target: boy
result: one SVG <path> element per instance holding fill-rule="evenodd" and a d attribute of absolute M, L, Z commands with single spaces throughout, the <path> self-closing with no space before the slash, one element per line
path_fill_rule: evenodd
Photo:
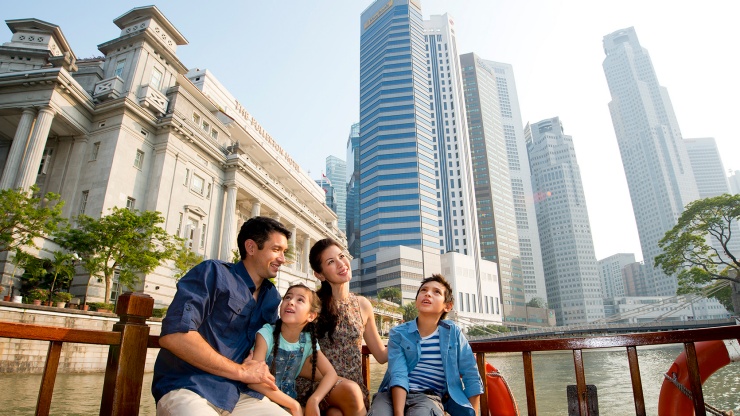
<path fill-rule="evenodd" d="M 459 328 L 451 321 L 443 319 L 453 306 L 453 295 L 450 285 L 443 276 L 436 274 L 423 280 L 417 293 L 415 303 L 419 313 L 417 319 L 400 325 L 391 330 L 388 348 L 388 368 L 377 394 L 374 399 L 368 416 L 402 416 L 431 415 L 442 416 L 445 411 L 454 416 L 474 416 L 478 414 L 480 395 L 484 391 L 474 356 L 466 339 Z"/>

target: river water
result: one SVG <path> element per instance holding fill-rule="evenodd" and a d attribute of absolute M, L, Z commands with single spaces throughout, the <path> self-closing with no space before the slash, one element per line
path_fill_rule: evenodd
<path fill-rule="evenodd" d="M 583 351 L 587 383 L 597 386 L 599 407 L 601 415 L 618 416 L 635 414 L 628 364 L 625 349 Z M 538 416 L 559 416 L 567 414 L 566 385 L 575 383 L 572 353 L 533 353 Z M 51 409 L 51 415 L 97 415 L 102 391 L 103 374 L 58 374 Z M 1 374 L 0 379 L 0 415 L 29 416 L 34 414 L 35 404 L 41 379 L 41 375 Z M 682 349 L 681 345 L 656 348 L 638 348 L 638 353 L 645 400 L 648 415 L 656 415 L 658 397 L 664 373 Z M 706 402 L 720 409 L 740 412 L 740 363 L 732 363 L 714 374 L 704 385 L 704 394 Z M 511 387 L 523 415 L 527 414 L 522 358 L 519 354 L 491 355 L 487 358 L 504 376 Z M 155 405 L 150 393 L 152 374 L 145 374 L 140 415 L 155 415 Z M 371 368 L 371 391 L 377 389 L 385 370 L 385 365 L 373 364 Z"/>

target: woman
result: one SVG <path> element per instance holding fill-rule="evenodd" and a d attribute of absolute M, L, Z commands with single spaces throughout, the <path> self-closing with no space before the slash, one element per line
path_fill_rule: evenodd
<path fill-rule="evenodd" d="M 349 293 L 349 284 L 352 277 L 349 258 L 338 242 L 328 238 L 316 242 L 309 252 L 309 260 L 315 276 L 322 282 L 318 294 L 322 302 L 322 311 L 317 322 L 317 329 L 320 348 L 332 364 L 340 378 L 323 402 L 328 416 L 337 416 L 341 413 L 345 416 L 357 415 L 364 416 L 369 406 L 368 391 L 362 379 L 361 348 L 363 339 L 376 360 L 381 364 L 387 362 L 388 352 L 378 333 L 371 304 L 366 298 Z M 300 378 L 297 383 L 299 394 L 310 390 L 310 381 Z"/>

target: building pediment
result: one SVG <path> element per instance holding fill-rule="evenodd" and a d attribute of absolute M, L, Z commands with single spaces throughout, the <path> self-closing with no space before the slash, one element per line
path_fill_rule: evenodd
<path fill-rule="evenodd" d="M 200 218 L 204 218 L 207 214 L 204 210 L 199 207 L 195 205 L 185 205 L 184 208 L 185 212 L 192 213 L 200 217 Z"/>
<path fill-rule="evenodd" d="M 3 44 L 0 50 L 13 51 L 13 56 L 35 56 L 39 59 L 44 59 L 56 67 L 63 67 L 69 71 L 76 71 L 76 57 L 63 34 L 59 26 L 37 19 L 23 19 L 7 20 L 6 23 L 13 34 L 11 41 Z"/>

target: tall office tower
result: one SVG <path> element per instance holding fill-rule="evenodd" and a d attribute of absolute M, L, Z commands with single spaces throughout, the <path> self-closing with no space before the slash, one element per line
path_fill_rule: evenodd
<path fill-rule="evenodd" d="M 373 293 L 379 288 L 391 286 L 401 287 L 405 299 L 414 299 L 417 282 L 404 283 L 402 276 L 381 280 L 376 275 L 376 253 L 381 248 L 403 245 L 436 255 L 451 251 L 474 256 L 477 268 L 480 260 L 474 197 L 460 69 L 451 19 L 447 16 L 434 16 L 427 22 L 423 22 L 419 0 L 377 0 L 361 15 L 360 87 L 360 226 L 361 242 L 360 265 L 361 279 L 359 290 L 365 293 Z M 477 296 L 479 311 L 481 297 Z M 482 289 L 478 279 L 478 293 Z"/>
<path fill-rule="evenodd" d="M 462 78 L 454 31 L 454 20 L 446 14 L 430 16 L 424 23 L 428 77 L 430 83 L 429 96 L 432 101 L 433 132 L 439 148 L 438 156 L 439 160 L 438 213 L 441 217 L 440 244 L 445 252 L 453 251 L 472 256 L 478 261 L 480 257 L 480 242 L 478 234 L 475 193 Z"/>
<path fill-rule="evenodd" d="M 658 296 L 672 296 L 676 294 L 677 282 L 675 277 L 666 275 L 653 267 L 654 258 L 660 253 L 658 242 L 674 225 L 686 205 L 699 197 L 691 166 L 676 118 L 666 89 L 659 84 L 647 50 L 641 47 L 633 27 L 604 36 L 603 43 L 606 56 L 603 65 L 612 99 L 609 107 L 629 189 L 643 256 L 647 267 L 646 274 L 650 274 L 656 286 L 655 291 Z"/>
<path fill-rule="evenodd" d="M 549 308 L 554 309 L 558 325 L 564 325 L 588 322 L 603 318 L 604 312 L 601 287 L 584 193 L 572 138 L 565 134 L 560 119 L 556 117 L 527 125 L 525 132 L 535 198 L 535 204 L 542 251 Z"/>
<path fill-rule="evenodd" d="M 338 218 L 338 227 L 341 231 L 346 233 L 346 200 L 347 196 L 346 187 L 346 162 L 338 157 L 329 155 L 326 159 L 326 176 L 331 183 L 334 189 L 334 194 L 336 207 L 335 212 Z"/>
<path fill-rule="evenodd" d="M 494 69 L 487 65 L 473 53 L 461 55 L 460 60 L 463 70 L 463 79 L 473 168 L 478 222 L 481 245 L 481 255 L 484 259 L 498 264 L 501 294 L 504 310 L 504 319 L 509 322 L 526 321 L 526 302 L 518 238 L 515 208 L 510 171 L 510 163 L 507 152 L 507 145 L 502 118 L 501 102 Z M 524 164 L 528 171 L 528 161 Z M 506 111 L 511 114 L 510 107 Z"/>
<path fill-rule="evenodd" d="M 439 182 L 437 149 L 433 129 L 433 116 L 429 94 L 423 21 L 418 0 L 377 0 L 361 14 L 360 76 L 360 145 L 360 264 L 361 280 L 353 285 L 353 290 L 371 294 L 376 292 L 379 287 L 402 284 L 400 278 L 378 285 L 376 278 L 376 253 L 380 248 L 402 245 L 439 255 L 441 247 L 439 235 L 441 229 L 437 203 Z M 414 294 L 407 290 L 402 296 L 411 298 Z"/>
<path fill-rule="evenodd" d="M 603 297 L 608 298 L 626 296 L 625 286 L 623 274 L 624 267 L 635 262 L 635 255 L 632 253 L 619 253 L 598 261 L 599 272 Z"/>
<path fill-rule="evenodd" d="M 728 178 L 729 183 L 730 187 L 730 190 L 731 194 L 736 194 L 740 193 L 740 171 L 735 170 Z"/>
<path fill-rule="evenodd" d="M 700 198 L 705 198 L 717 196 L 730 192 L 728 180 L 725 171 L 716 142 L 714 138 L 694 138 L 684 140 Z"/>
<path fill-rule="evenodd" d="M 627 296 L 635 296 L 639 297 L 656 296 L 655 289 L 655 284 L 650 280 L 652 275 L 647 272 L 648 267 L 642 262 L 634 262 L 623 267 L 622 271 L 624 280 L 625 294 Z"/>
<path fill-rule="evenodd" d="M 315 181 L 317 185 L 322 188 L 325 194 L 325 203 L 327 207 L 336 213 L 337 211 L 336 193 L 335 188 L 330 180 L 323 178 L 321 179 L 316 179 Z"/>
<path fill-rule="evenodd" d="M 351 130 L 347 142 L 347 165 L 346 170 L 347 176 L 346 181 L 347 185 L 346 190 L 346 213 L 345 217 L 346 225 L 345 234 L 346 232 L 349 253 L 355 258 L 359 259 L 360 253 L 360 242 L 359 225 L 360 221 L 359 184 L 360 171 L 359 154 L 359 123 L 356 123 L 351 126 Z"/>

